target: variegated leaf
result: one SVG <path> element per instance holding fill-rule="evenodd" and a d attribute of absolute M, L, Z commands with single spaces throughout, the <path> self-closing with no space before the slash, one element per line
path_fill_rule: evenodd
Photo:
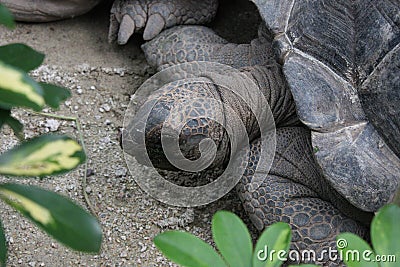
<path fill-rule="evenodd" d="M 58 174 L 67 172 L 85 161 L 85 154 L 82 147 L 74 140 L 66 136 L 54 135 L 44 135 L 27 141 L 16 147 L 0 155 L 0 174 L 19 176 L 44 176 Z"/>
<path fill-rule="evenodd" d="M 49 191 L 33 186 L 13 184 L 2 184 L 0 187 L 0 198 L 24 215 L 49 234 L 59 241 L 75 250 L 86 252 L 98 252 L 101 246 L 102 234 L 100 226 L 95 218 L 76 204 L 64 197 L 53 192 Z"/>
<path fill-rule="evenodd" d="M 1 61 L 0 62 L 0 108 L 9 109 L 15 106 L 21 106 L 31 108 L 37 111 L 41 110 L 45 103 L 45 100 L 43 96 L 43 91 L 41 87 L 31 78 L 25 73 Z"/>

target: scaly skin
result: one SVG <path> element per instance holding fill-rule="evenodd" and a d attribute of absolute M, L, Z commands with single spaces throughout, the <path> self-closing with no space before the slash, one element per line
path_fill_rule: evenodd
<path fill-rule="evenodd" d="M 357 209 L 335 191 L 324 178 L 313 154 L 309 130 L 302 125 L 298 120 L 293 99 L 279 66 L 270 56 L 270 45 L 260 32 L 259 38 L 246 45 L 231 44 L 204 27 L 188 26 L 180 26 L 165 31 L 143 46 L 148 62 L 159 69 L 183 62 L 212 61 L 230 65 L 238 68 L 255 82 L 269 103 L 277 128 L 277 148 L 272 168 L 258 189 L 251 194 L 248 189 L 252 183 L 254 172 L 258 162 L 260 148 L 258 127 L 254 123 L 254 117 L 249 111 L 247 105 L 217 86 L 213 85 L 198 84 L 185 88 L 179 84 L 172 84 L 149 98 L 160 100 L 150 114 L 146 131 L 147 147 L 130 152 L 139 158 L 145 148 L 156 167 L 169 168 L 163 153 L 160 139 L 161 127 L 168 128 L 169 132 L 177 132 L 174 126 L 179 124 L 169 123 L 163 124 L 170 112 L 170 108 L 177 103 L 201 95 L 222 101 L 225 107 L 230 106 L 243 120 L 237 121 L 228 114 L 223 114 L 226 125 L 234 128 L 239 123 L 244 124 L 252 144 L 250 155 L 242 160 L 246 170 L 237 189 L 246 211 L 257 228 L 261 230 L 277 221 L 289 222 L 293 231 L 292 249 L 298 250 L 313 249 L 318 254 L 329 248 L 336 249 L 335 238 L 339 232 L 349 231 L 366 238 L 368 230 L 359 220 L 369 224 L 372 215 Z M 220 165 L 228 159 L 230 151 L 226 136 L 220 125 L 212 123 L 205 118 L 222 113 L 218 108 L 206 107 L 202 104 L 199 109 L 191 107 L 199 112 L 190 113 L 182 109 L 182 113 L 174 117 L 187 123 L 184 130 L 179 134 L 180 140 L 192 140 L 179 142 L 182 152 L 188 159 L 195 159 L 200 156 L 198 152 L 198 144 L 205 138 L 211 138 L 216 144 L 218 149 L 214 165 Z M 332 267 L 342 264 L 325 258 L 318 262 Z M 202 121 L 201 125 L 191 121 Z"/>
<path fill-rule="evenodd" d="M 229 138 L 223 128 L 236 128 L 240 124 L 245 125 L 246 131 L 238 134 L 247 134 L 251 142 L 251 153 L 241 160 L 245 168 L 245 172 L 237 189 L 246 211 L 256 227 L 261 230 L 277 221 L 284 221 L 290 224 L 293 231 L 292 249 L 300 251 L 313 249 L 319 257 L 323 250 L 336 249 L 335 238 L 338 233 L 348 231 L 364 237 L 368 236 L 367 227 L 362 223 L 369 224 L 372 214 L 357 209 L 334 190 L 324 178 L 314 156 L 309 130 L 299 123 L 293 99 L 279 65 L 273 59 L 270 44 L 262 27 L 259 33 L 260 37 L 249 44 L 231 44 L 208 29 L 200 26 L 180 26 L 166 30 L 142 47 L 149 63 L 160 70 L 173 65 L 186 62 L 207 61 L 223 63 L 237 68 L 255 82 L 269 103 L 277 128 L 277 146 L 274 161 L 271 169 L 255 192 L 248 191 L 253 185 L 254 176 L 260 155 L 259 129 L 247 105 L 225 90 L 213 84 L 203 83 L 186 85 L 184 81 L 169 84 L 148 99 L 158 101 L 151 111 L 145 131 L 146 139 L 146 146 L 130 151 L 138 160 L 146 150 L 154 166 L 166 169 L 173 169 L 164 156 L 161 144 L 161 129 L 166 129 L 170 133 L 179 133 L 179 143 L 181 151 L 186 158 L 194 160 L 200 158 L 199 144 L 204 139 L 209 138 L 215 142 L 217 149 L 216 158 L 210 167 L 223 166 L 229 158 L 230 151 L 239 147 L 229 147 Z M 222 107 L 207 106 L 205 101 L 194 105 L 181 108 L 172 121 L 167 119 L 173 106 L 199 96 L 215 99 L 223 103 Z M 331 262 L 326 258 L 316 260 L 326 266 L 337 266 L 342 264 L 338 261 Z M 224 127 L 207 118 L 216 117 L 221 114 Z M 229 107 L 240 116 L 236 117 L 222 111 Z M 175 127 L 183 122 L 187 122 L 182 131 Z M 131 125 L 127 128 L 134 133 L 135 125 Z M 211 77 L 203 77 L 207 81 L 213 82 Z"/>

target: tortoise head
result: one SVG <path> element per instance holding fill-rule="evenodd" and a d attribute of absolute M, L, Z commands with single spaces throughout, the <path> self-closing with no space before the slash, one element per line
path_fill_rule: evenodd
<path fill-rule="evenodd" d="M 213 84 L 199 82 L 189 83 L 182 80 L 165 85 L 153 93 L 139 105 L 136 113 L 130 122 L 123 135 L 124 151 L 133 156 L 141 163 L 147 165 L 152 165 L 157 168 L 169 170 L 182 170 L 195 172 L 210 167 L 222 166 L 229 157 L 230 146 L 227 132 L 224 128 L 226 121 L 223 104 L 219 96 L 217 88 Z"/>

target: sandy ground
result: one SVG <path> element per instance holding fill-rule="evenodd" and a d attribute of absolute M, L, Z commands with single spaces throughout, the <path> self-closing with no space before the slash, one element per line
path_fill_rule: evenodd
<path fill-rule="evenodd" d="M 124 113 L 131 95 L 154 71 L 148 66 L 140 49 L 142 39 L 138 35 L 124 47 L 107 43 L 109 3 L 104 3 L 88 14 L 74 19 L 58 22 L 42 24 L 19 24 L 13 32 L 0 27 L 0 44 L 23 42 L 46 54 L 46 58 L 42 67 L 32 73 L 35 79 L 54 83 L 68 87 L 72 93 L 72 97 L 57 111 L 45 110 L 45 112 L 78 118 L 82 126 L 82 133 L 87 147 L 89 175 L 85 187 L 82 181 L 84 170 L 83 166 L 66 175 L 42 180 L 26 179 L 17 182 L 39 185 L 70 197 L 88 209 L 88 205 L 83 196 L 83 191 L 87 192 L 89 199 L 102 226 L 104 237 L 101 253 L 97 255 L 90 255 L 74 252 L 53 240 L 5 204 L 0 203 L 0 215 L 6 231 L 9 248 L 8 266 L 172 266 L 153 245 L 152 240 L 156 234 L 167 229 L 181 229 L 189 231 L 210 242 L 210 221 L 215 211 L 222 209 L 234 211 L 246 220 L 240 202 L 233 192 L 222 199 L 205 207 L 190 209 L 169 207 L 151 198 L 136 185 L 133 177 L 127 168 L 118 141 L 118 136 L 123 120 Z M 251 6 L 241 1 L 237 0 L 223 3 L 217 19 L 212 26 L 221 34 L 230 40 L 245 42 L 251 39 L 256 33 L 259 20 Z M 17 110 L 13 113 L 22 120 L 26 126 L 24 132 L 27 138 L 43 133 L 55 131 L 77 137 L 77 130 L 74 122 L 32 115 L 29 111 Z M 10 130 L 6 127 L 1 133 L 0 152 L 12 147 L 17 143 Z M 5 177 L 0 177 L 0 182 L 10 181 Z"/>

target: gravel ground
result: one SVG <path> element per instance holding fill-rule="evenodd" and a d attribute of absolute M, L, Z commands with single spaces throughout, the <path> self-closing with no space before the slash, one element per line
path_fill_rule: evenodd
<path fill-rule="evenodd" d="M 135 183 L 134 178 L 127 169 L 118 140 L 119 131 L 122 126 L 124 113 L 131 95 L 154 71 L 148 66 L 140 49 L 142 39 L 138 35 L 124 47 L 107 43 L 109 3 L 101 5 L 88 14 L 71 20 L 42 24 L 19 24 L 13 32 L 0 27 L 0 44 L 23 42 L 46 54 L 46 59 L 43 66 L 31 73 L 33 77 L 38 80 L 55 83 L 69 88 L 73 96 L 57 111 L 46 109 L 46 113 L 78 118 L 82 126 L 82 132 L 87 148 L 88 160 L 87 185 L 83 186 L 83 166 L 65 175 L 41 180 L 25 179 L 17 182 L 38 185 L 70 197 L 85 207 L 90 208 L 82 195 L 85 191 L 102 226 L 104 237 L 102 249 L 100 255 L 90 255 L 74 252 L 53 240 L 5 204 L 0 203 L 0 215 L 3 221 L 9 246 L 8 266 L 174 266 L 165 259 L 152 243 L 152 239 L 157 233 L 169 229 L 180 229 L 188 231 L 210 242 L 210 221 L 215 211 L 222 209 L 233 211 L 246 220 L 240 202 L 234 193 L 230 193 L 222 199 L 205 207 L 191 209 L 170 207 L 153 199 L 142 191 Z M 221 11 L 212 26 L 227 39 L 238 42 L 246 42 L 256 35 L 259 18 L 251 5 L 238 0 L 227 0 L 222 3 Z M 77 128 L 73 121 L 62 120 L 41 116 L 36 116 L 25 110 L 15 110 L 13 114 L 25 123 L 24 133 L 27 138 L 48 132 L 64 133 L 77 137 Z M 1 132 L 0 153 L 18 143 L 10 129 L 6 128 Z M 0 177 L 0 182 L 9 181 L 6 177 Z"/>

